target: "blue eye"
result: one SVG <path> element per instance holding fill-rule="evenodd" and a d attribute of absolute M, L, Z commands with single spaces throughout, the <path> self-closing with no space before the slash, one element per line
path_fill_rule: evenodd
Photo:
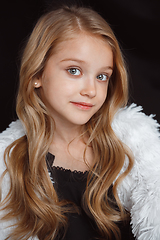
<path fill-rule="evenodd" d="M 79 69 L 75 68 L 72 68 L 68 69 L 68 72 L 73 75 L 79 76 L 81 73 Z"/>
<path fill-rule="evenodd" d="M 107 81 L 109 78 L 109 76 L 105 74 L 99 74 L 97 77 L 97 79 L 103 81 Z"/>

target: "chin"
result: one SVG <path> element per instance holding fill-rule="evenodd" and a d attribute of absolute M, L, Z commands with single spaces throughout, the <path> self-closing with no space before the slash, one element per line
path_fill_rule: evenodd
<path fill-rule="evenodd" d="M 79 121 L 75 121 L 75 124 L 78 125 L 84 125 L 88 122 L 90 122 L 88 121 L 92 118 L 88 118 L 90 119 L 80 121 L 79 119 Z"/>

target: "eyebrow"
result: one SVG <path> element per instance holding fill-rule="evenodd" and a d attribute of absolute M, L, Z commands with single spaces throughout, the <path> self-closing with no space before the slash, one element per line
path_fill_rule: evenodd
<path fill-rule="evenodd" d="M 64 59 L 59 62 L 71 61 L 83 63 L 85 63 L 85 61 L 78 59 Z M 113 67 L 109 66 L 105 66 L 103 67 L 102 68 L 113 70 Z"/>
<path fill-rule="evenodd" d="M 61 62 L 68 61 L 72 61 L 81 62 L 85 63 L 84 62 L 83 60 L 75 59 L 65 59 L 61 60 Z"/>

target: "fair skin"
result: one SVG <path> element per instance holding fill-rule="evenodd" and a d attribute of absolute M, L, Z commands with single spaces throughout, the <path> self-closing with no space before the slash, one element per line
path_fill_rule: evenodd
<path fill-rule="evenodd" d="M 83 171 L 88 170 L 88 166 L 84 163 L 83 154 L 85 147 L 84 141 L 78 137 L 82 133 L 82 128 L 89 120 L 101 107 L 105 101 L 107 94 L 109 79 L 112 74 L 113 64 L 113 55 L 110 46 L 99 37 L 92 36 L 87 34 L 77 34 L 77 36 L 69 40 L 59 43 L 58 47 L 59 51 L 56 51 L 49 59 L 42 75 L 40 78 L 36 79 L 37 84 L 36 87 L 40 89 L 40 93 L 43 101 L 47 107 L 56 124 L 56 130 L 55 128 L 54 138 L 49 150 L 55 157 L 54 165 L 73 170 Z M 92 148 L 88 146 L 86 154 L 87 163 L 91 166 L 93 158 Z M 71 142 L 68 149 L 68 144 Z"/>

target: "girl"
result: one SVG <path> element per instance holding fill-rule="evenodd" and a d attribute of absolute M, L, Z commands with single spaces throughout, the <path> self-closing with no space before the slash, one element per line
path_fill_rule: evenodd
<path fill-rule="evenodd" d="M 158 125 L 153 119 L 140 112 L 141 108 L 134 105 L 127 107 L 128 93 L 127 75 L 123 58 L 116 39 L 108 24 L 94 11 L 86 8 L 64 7 L 46 14 L 39 20 L 30 37 L 24 52 L 21 65 L 19 93 L 17 99 L 17 112 L 19 119 L 11 124 L 9 128 L 0 135 L 1 208 L 0 239 L 35 239 L 45 240 L 62 239 L 84 239 L 135 239 L 151 240 L 160 239 L 160 145 Z"/>

